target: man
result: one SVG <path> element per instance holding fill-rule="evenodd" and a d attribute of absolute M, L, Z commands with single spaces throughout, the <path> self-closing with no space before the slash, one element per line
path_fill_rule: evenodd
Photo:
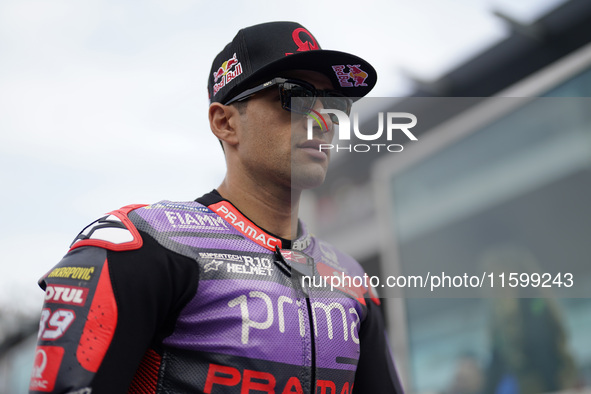
<path fill-rule="evenodd" d="M 304 284 L 306 279 L 336 275 L 363 276 L 363 270 L 355 260 L 310 235 L 297 219 L 300 191 L 323 183 L 329 156 L 318 149 L 319 144 L 331 141 L 332 120 L 319 112 L 324 106 L 349 112 L 352 98 L 366 95 L 376 82 L 376 71 L 359 57 L 339 52 L 321 50 L 315 38 L 301 25 L 290 22 L 274 22 L 243 29 L 214 60 L 208 82 L 210 98 L 209 119 L 212 131 L 222 144 L 229 169 L 220 187 L 190 203 L 164 201 L 150 205 L 131 205 L 112 212 L 86 227 L 75 239 L 67 256 L 39 282 L 46 292 L 31 384 L 31 392 L 108 393 L 126 392 L 141 393 L 402 393 L 386 342 L 379 301 L 369 289 L 344 286 L 333 291 Z M 310 114 L 320 115 L 311 138 L 307 134 L 307 119 Z"/>

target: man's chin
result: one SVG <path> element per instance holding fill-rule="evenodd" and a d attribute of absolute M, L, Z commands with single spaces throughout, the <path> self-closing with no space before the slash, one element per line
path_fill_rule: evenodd
<path fill-rule="evenodd" d="M 326 175 L 326 170 L 321 166 L 313 166 L 317 168 L 308 168 L 304 169 L 302 168 L 296 169 L 292 167 L 291 181 L 291 185 L 292 189 L 298 189 L 300 190 L 309 189 L 321 186 L 324 182 Z"/>

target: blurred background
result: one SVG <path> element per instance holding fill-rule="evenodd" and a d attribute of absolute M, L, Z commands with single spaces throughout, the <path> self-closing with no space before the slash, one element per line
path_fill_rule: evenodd
<path fill-rule="evenodd" d="M 35 281 L 58 262 L 79 230 L 102 214 L 130 203 L 193 199 L 218 186 L 226 169 L 221 150 L 208 129 L 206 81 L 212 60 L 241 27 L 273 20 L 297 20 L 309 29 L 324 48 L 353 52 L 371 62 L 380 74 L 372 98 L 389 97 L 387 111 L 426 113 L 416 130 L 419 141 L 399 154 L 336 155 L 326 185 L 307 194 L 304 213 L 315 232 L 358 258 L 370 274 L 385 275 L 422 271 L 436 264 L 454 264 L 461 270 L 524 270 L 531 265 L 549 270 L 574 269 L 577 279 L 588 284 L 591 271 L 589 246 L 591 131 L 587 98 L 591 91 L 591 3 L 587 0 L 408 0 L 325 3 L 303 1 L 290 6 L 268 1 L 216 4 L 212 2 L 180 0 L 134 2 L 5 0 L 0 5 L 0 200 L 3 208 L 0 242 L 4 258 L 0 266 L 0 393 L 27 393 L 43 293 Z M 587 298 L 519 298 L 519 294 L 507 298 L 431 299 L 391 296 L 386 289 L 385 311 L 395 359 L 409 393 L 533 393 L 563 391 L 591 385 L 591 337 L 585 332 L 591 321 L 591 304 Z M 552 113 L 525 100 L 497 101 L 508 97 L 539 97 L 560 110 Z"/>
<path fill-rule="evenodd" d="M 535 393 L 588 391 L 591 384 L 591 338 L 588 329 L 591 319 L 591 250 L 589 240 L 591 232 L 591 51 L 591 2 L 567 1 L 532 19 L 524 19 L 498 7 L 489 14 L 507 26 L 509 34 L 432 79 L 410 76 L 413 87 L 403 98 L 377 99 L 368 105 L 385 112 L 405 112 L 415 114 L 419 121 L 412 131 L 419 139 L 411 142 L 401 133 L 392 141 L 406 147 L 401 153 L 342 152 L 334 155 L 327 183 L 307 195 L 310 209 L 308 219 L 317 234 L 356 256 L 370 274 L 384 279 L 389 275 L 466 274 L 552 273 L 572 272 L 576 283 L 570 290 L 557 284 L 551 289 L 498 287 L 484 291 L 461 291 L 444 298 L 416 288 L 381 288 L 397 367 L 409 393 Z M 372 119 L 366 119 L 359 129 L 370 135 L 376 130 L 375 108 Z M 368 141 L 351 141 L 351 145 Z"/>

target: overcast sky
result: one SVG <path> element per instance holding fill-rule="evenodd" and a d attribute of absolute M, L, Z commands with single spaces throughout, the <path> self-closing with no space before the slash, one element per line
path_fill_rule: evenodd
<path fill-rule="evenodd" d="M 506 25 L 491 13 L 498 9 L 521 21 L 530 22 L 563 0 L 429 0 L 299 1 L 291 4 L 269 0 L 224 2 L 177 0 L 116 1 L 112 0 L 1 0 L 0 5 L 0 163 L 1 205 L 0 247 L 3 259 L 0 274 L 0 307 L 39 312 L 43 296 L 35 281 L 60 260 L 77 232 L 104 213 L 131 203 L 151 203 L 162 199 L 191 200 L 217 186 L 224 176 L 224 162 L 220 147 L 210 133 L 206 119 L 207 105 L 206 80 L 214 56 L 231 40 L 239 28 L 272 20 L 292 20 L 300 22 L 314 34 L 323 48 L 351 52 L 371 62 L 378 71 L 379 80 L 370 97 L 403 97 L 412 87 L 406 76 L 432 80 L 509 34 Z"/>

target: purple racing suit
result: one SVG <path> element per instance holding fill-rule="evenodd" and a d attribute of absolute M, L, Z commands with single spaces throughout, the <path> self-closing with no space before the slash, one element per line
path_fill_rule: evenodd
<path fill-rule="evenodd" d="M 31 392 L 51 392 L 85 394 L 114 393 L 304 393 L 333 394 L 402 392 L 386 340 L 379 299 L 366 287 L 353 285 L 347 279 L 364 276 L 362 268 L 355 260 L 307 233 L 300 223 L 301 236 L 293 242 L 277 237 L 254 224 L 214 190 L 193 202 L 161 202 L 151 205 L 133 205 L 114 211 L 89 225 L 77 236 L 65 257 L 39 281 L 46 293 L 30 387 Z M 341 276 L 340 286 L 330 291 L 331 276 Z"/>

